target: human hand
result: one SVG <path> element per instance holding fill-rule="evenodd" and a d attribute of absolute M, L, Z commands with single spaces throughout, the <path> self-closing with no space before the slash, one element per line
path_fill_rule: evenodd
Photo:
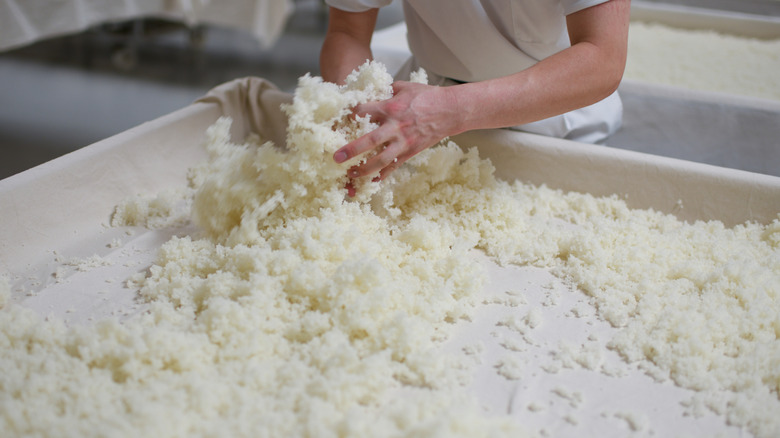
<path fill-rule="evenodd" d="M 423 150 L 437 143 L 445 137 L 459 133 L 458 128 L 460 116 L 449 88 L 400 81 L 393 84 L 393 97 L 384 101 L 364 103 L 355 107 L 352 114 L 359 117 L 369 116 L 371 120 L 379 125 L 376 129 L 347 144 L 334 153 L 333 158 L 337 163 L 342 163 L 372 150 L 377 152 L 363 163 L 352 167 L 348 171 L 348 177 L 352 179 L 379 173 L 375 180 L 381 180 L 406 161 Z"/>

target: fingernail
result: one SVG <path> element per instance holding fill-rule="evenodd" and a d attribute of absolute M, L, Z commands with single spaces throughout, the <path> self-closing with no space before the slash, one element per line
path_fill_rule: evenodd
<path fill-rule="evenodd" d="M 345 152 L 341 151 L 337 151 L 334 155 L 334 161 L 338 163 L 342 163 L 343 162 L 347 159 L 347 155 Z"/>

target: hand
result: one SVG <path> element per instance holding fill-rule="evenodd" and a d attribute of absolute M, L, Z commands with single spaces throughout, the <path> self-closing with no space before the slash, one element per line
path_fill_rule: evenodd
<path fill-rule="evenodd" d="M 437 143 L 443 138 L 458 133 L 459 115 L 449 88 L 406 82 L 394 82 L 393 87 L 393 97 L 383 101 L 366 103 L 356 106 L 352 113 L 357 116 L 370 116 L 372 122 L 378 123 L 379 127 L 342 147 L 334 153 L 333 160 L 340 164 L 357 156 L 373 150 L 378 152 L 364 163 L 351 167 L 348 172 L 350 179 L 380 173 L 375 180 L 381 180 L 406 161 L 423 150 Z"/>

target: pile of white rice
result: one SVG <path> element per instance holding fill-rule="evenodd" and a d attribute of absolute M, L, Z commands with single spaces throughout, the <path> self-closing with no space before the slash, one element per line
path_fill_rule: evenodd
<path fill-rule="evenodd" d="M 336 149 L 374 126 L 367 120 L 352 121 L 349 109 L 357 103 L 389 97 L 391 78 L 380 64 L 370 63 L 351 76 L 344 88 L 304 76 L 287 111 L 290 122 L 287 149 L 249 138 L 244 145 L 229 142 L 229 120 L 223 118 L 208 130 L 209 162 L 192 171 L 192 216 L 203 234 L 169 240 L 140 286 L 140 296 L 150 304 L 149 313 L 121 324 L 107 319 L 90 326 L 68 327 L 12 304 L 0 311 L 0 424 L 4 436 L 523 436 L 522 426 L 507 416 L 487 415 L 467 390 L 470 364 L 440 353 L 455 321 L 469 317 L 480 303 L 486 275 L 471 253 L 476 248 L 504 263 L 533 264 L 547 268 L 588 294 L 600 317 L 621 329 L 609 346 L 657 378 L 700 391 L 699 408 L 716 411 L 757 436 L 771 437 L 780 430 L 780 219 L 768 225 L 748 224 L 729 229 L 717 222 L 687 224 L 657 212 L 629 210 L 622 201 L 495 180 L 492 164 L 450 142 L 424 151 L 383 182 L 359 181 L 356 199 L 345 198 L 346 168 L 330 159 Z"/>
<path fill-rule="evenodd" d="M 657 84 L 676 86 L 694 90 L 720 92 L 766 99 L 780 100 L 780 81 L 777 76 L 780 71 L 780 39 L 764 40 L 720 33 L 713 31 L 680 29 L 654 23 L 632 22 L 630 27 L 627 64 L 623 78 Z"/>

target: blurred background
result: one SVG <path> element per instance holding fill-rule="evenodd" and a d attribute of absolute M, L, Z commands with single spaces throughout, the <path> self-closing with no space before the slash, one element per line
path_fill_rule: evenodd
<path fill-rule="evenodd" d="M 73 33 L 45 38 L 0 52 L 0 179 L 14 174 L 186 106 L 215 86 L 239 77 L 259 76 L 270 80 L 282 89 L 293 91 L 299 77 L 306 73 L 318 74 L 319 50 L 327 22 L 327 8 L 321 0 L 297 0 L 288 2 L 290 9 L 285 18 L 278 10 L 274 19 L 281 21 L 282 31 L 278 36 L 261 39 L 248 28 L 212 23 L 188 24 L 186 16 L 179 20 L 163 18 L 136 18 L 97 24 Z M 382 9 L 377 28 L 402 21 L 400 1 Z"/>
<path fill-rule="evenodd" d="M 108 17 L 101 22 L 80 24 L 77 29 L 61 30 L 54 35 L 34 35 L 34 24 L 19 18 L 22 5 L 54 16 L 58 13 L 52 5 L 64 3 L 41 0 L 0 0 L 0 27 L 16 26 L 27 39 L 4 43 L 0 35 L 0 179 L 4 178 L 188 105 L 216 85 L 244 76 L 259 76 L 268 79 L 284 90 L 293 91 L 298 77 L 308 72 L 317 76 L 319 51 L 327 20 L 327 8 L 321 0 L 276 0 L 274 14 L 264 14 L 255 5 L 254 17 L 233 17 L 244 20 L 240 26 L 231 26 L 229 19 L 217 17 L 220 2 L 172 0 L 147 1 L 145 6 L 155 4 L 167 14 L 141 14 L 131 17 Z M 677 4 L 780 17 L 780 0 L 673 0 Z M 403 21 L 401 3 L 397 0 L 381 11 L 377 28 L 381 29 Z M 765 172 L 766 158 L 757 157 L 759 163 L 746 170 Z M 634 149 L 666 154 L 670 151 L 655 151 L 651 144 Z M 279 27 L 275 34 L 263 33 L 265 28 Z M 58 17 L 45 17 L 50 23 Z"/>

